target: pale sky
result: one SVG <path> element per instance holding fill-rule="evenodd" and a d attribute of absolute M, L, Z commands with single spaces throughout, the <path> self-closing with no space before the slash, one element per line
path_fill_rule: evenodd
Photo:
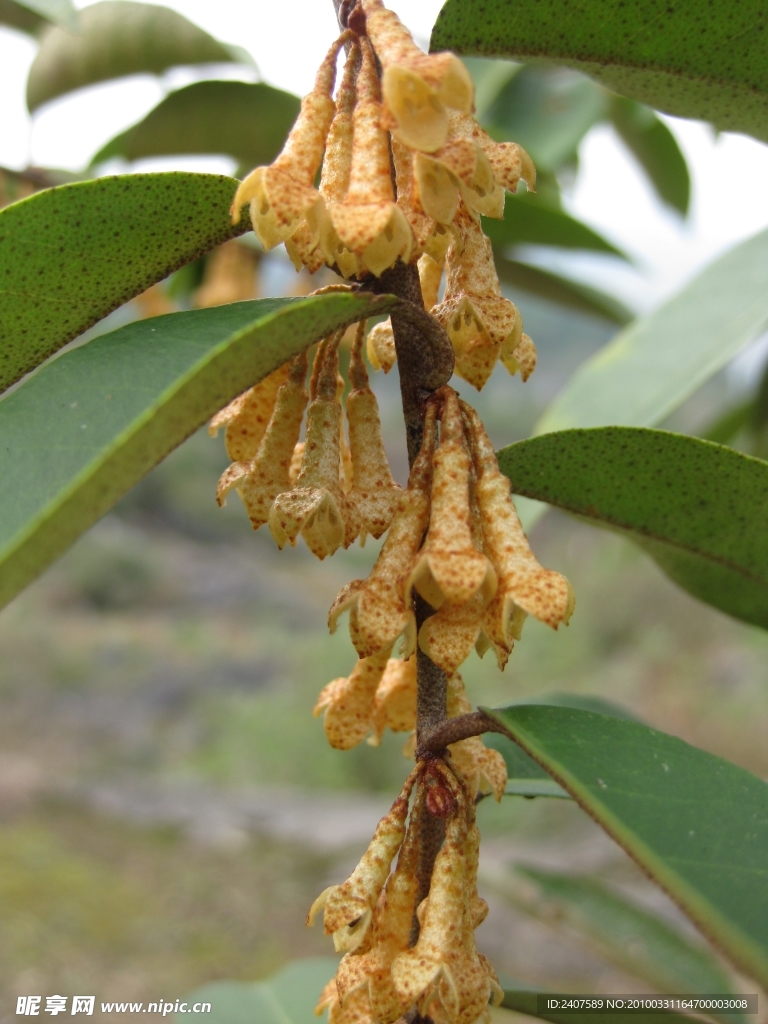
<path fill-rule="evenodd" d="M 725 134 L 716 139 L 709 126 L 668 118 L 693 172 L 693 210 L 686 224 L 660 205 L 608 127 L 594 128 L 581 147 L 581 169 L 574 189 L 565 199 L 568 209 L 609 237 L 636 258 L 636 269 L 607 268 L 605 259 L 531 251 L 530 258 L 609 287 L 641 312 L 654 306 L 715 255 L 768 225 L 768 147 L 745 137 Z M 200 77 L 185 69 L 170 72 L 161 81 L 145 75 L 88 89 L 48 105 L 30 120 L 24 105 L 24 84 L 36 44 L 19 33 L 0 28 L 0 165 L 21 169 L 29 163 L 79 170 L 104 142 L 145 115 L 167 91 Z M 223 41 L 242 45 L 254 56 L 261 79 L 302 95 L 311 87 L 315 70 L 334 35 L 335 21 L 331 0 L 290 0 L 282 3 L 262 0 L 173 0 L 167 3 Z M 425 44 L 443 0 L 391 0 L 390 6 L 407 22 L 419 41 Z M 232 172 L 232 161 L 217 157 L 145 161 L 135 167 L 144 170 L 177 168 Z M 248 70 L 221 68 L 213 76 L 250 77 Z M 125 169 L 115 164 L 110 172 Z"/>

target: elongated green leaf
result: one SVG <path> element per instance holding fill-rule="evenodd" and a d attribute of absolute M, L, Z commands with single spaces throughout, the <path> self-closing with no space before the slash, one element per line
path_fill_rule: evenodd
<path fill-rule="evenodd" d="M 550 778 L 546 771 L 517 745 L 500 733 L 488 733 L 484 739 L 485 745 L 500 752 L 504 758 L 509 776 L 505 794 L 530 798 L 542 796 L 560 798 L 569 798 L 569 794 Z M 599 697 L 562 693 L 555 693 L 538 698 L 535 703 L 556 706 L 579 708 L 629 720 L 637 720 L 625 708 Z"/>
<path fill-rule="evenodd" d="M 544 414 L 536 428 L 537 433 L 566 429 L 614 424 L 630 426 L 655 426 L 724 365 L 762 330 L 768 320 L 768 229 L 741 243 L 708 266 L 698 276 L 650 316 L 635 321 L 580 368 Z"/>
<path fill-rule="evenodd" d="M 247 218 L 234 229 L 230 222 L 229 207 L 238 183 L 224 176 L 181 173 L 128 175 L 72 184 L 40 192 L 0 211 L 0 392 L 104 316 L 174 270 L 251 227 Z"/>
<path fill-rule="evenodd" d="M 117 156 L 132 160 L 158 155 L 215 153 L 231 155 L 249 169 L 257 165 L 271 163 L 280 150 L 298 112 L 299 102 L 297 97 L 262 83 L 254 84 L 232 81 L 202 81 L 171 93 L 141 121 L 106 144 L 93 158 L 92 165 Z"/>
<path fill-rule="evenodd" d="M 434 26 L 431 42 L 432 50 L 450 49 L 471 55 L 558 62 L 585 72 L 612 89 L 668 113 L 711 121 L 721 129 L 744 132 L 768 139 L 768 21 L 763 0 L 746 0 L 738 4 L 710 4 L 705 0 L 671 4 L 657 0 L 515 0 L 487 0 L 480 6 L 472 0 L 447 0 Z"/>
<path fill-rule="evenodd" d="M 0 605 L 7 603 L 162 458 L 233 397 L 333 329 L 391 308 L 396 299 L 331 294 L 308 299 L 268 299 L 158 317 L 132 324 L 59 356 L 0 402 L 0 480 Z"/>
<path fill-rule="evenodd" d="M 743 971 L 765 986 L 768 976 L 768 784 L 743 769 L 642 724 L 575 709 L 530 705 L 486 711 L 501 723 L 528 754 L 535 758 L 670 896 L 699 927 Z"/>
<path fill-rule="evenodd" d="M 597 316 L 612 323 L 625 325 L 633 318 L 631 312 L 616 299 L 589 286 L 522 262 L 509 259 L 497 248 L 494 252 L 494 259 L 500 280 L 514 287 L 566 307 Z"/>
<path fill-rule="evenodd" d="M 76 32 L 79 23 L 77 11 L 70 0 L 0 0 L 0 24 L 5 24 L 36 36 L 46 24 L 55 24 Z"/>
<path fill-rule="evenodd" d="M 484 219 L 483 230 L 495 246 L 509 246 L 525 244 L 535 244 L 587 250 L 607 253 L 627 259 L 625 254 L 587 225 L 562 211 L 542 203 L 535 194 L 507 195 L 503 220 Z"/>
<path fill-rule="evenodd" d="M 216 982 L 205 985 L 186 996 L 185 1001 L 189 1004 L 188 1014 L 196 1003 L 210 1003 L 210 1012 L 205 1013 L 208 1024 L 308 1024 L 315 1020 L 314 1009 L 323 988 L 336 972 L 339 960 L 328 957 L 319 957 L 294 962 L 269 979 L 256 983 Z M 183 1015 L 176 1020 L 186 1020 Z"/>
<path fill-rule="evenodd" d="M 653 430 L 615 427 L 565 431 L 523 441 L 503 449 L 498 455 L 503 472 L 511 479 L 514 491 L 553 505 L 625 534 L 649 553 L 675 582 L 702 600 L 739 619 L 768 629 L 768 463 L 722 446 L 688 436 Z"/>
<path fill-rule="evenodd" d="M 511 1010 L 547 1021 L 551 1024 L 626 1024 L 626 1014 L 617 1012 L 583 1013 L 567 1011 L 562 1012 L 538 1008 L 541 992 L 520 988 L 509 988 L 505 986 L 502 1006 Z M 645 1024 L 680 1024 L 687 1019 L 685 1015 L 672 1012 L 660 1012 L 656 1013 L 642 1013 L 642 1019 Z"/>
<path fill-rule="evenodd" d="M 662 200 L 684 215 L 687 213 L 690 199 L 690 177 L 685 159 L 673 134 L 660 118 L 648 107 L 623 97 L 614 97 L 609 107 L 609 115 L 614 128 L 637 159 Z"/>
<path fill-rule="evenodd" d="M 563 68 L 544 68 L 528 65 L 502 84 L 494 101 L 486 104 L 482 123 L 495 138 L 515 141 L 527 149 L 538 169 L 555 171 L 575 161 L 579 144 L 591 127 L 604 118 L 608 104 L 608 94 L 584 76 Z"/>
<path fill-rule="evenodd" d="M 516 870 L 529 884 L 513 888 L 511 895 L 517 904 L 535 916 L 550 920 L 554 916 L 596 944 L 604 956 L 632 975 L 642 979 L 659 991 L 674 994 L 686 993 L 729 994 L 733 991 L 731 981 L 711 952 L 701 944 L 694 943 L 660 917 L 644 909 L 594 878 L 519 865 Z M 724 1020 L 744 1019 L 742 1014 L 722 1014 Z"/>
<path fill-rule="evenodd" d="M 46 32 L 30 70 L 27 82 L 27 104 L 30 111 L 57 97 L 88 85 L 138 73 L 160 73 L 171 67 L 182 65 L 241 62 L 243 58 L 170 8 L 128 0 L 102 0 L 80 11 L 79 32 L 75 35 L 54 27 Z"/>

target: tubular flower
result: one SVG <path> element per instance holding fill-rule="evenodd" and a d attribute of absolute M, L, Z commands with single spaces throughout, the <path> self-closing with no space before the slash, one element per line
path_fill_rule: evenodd
<path fill-rule="evenodd" d="M 495 651 L 501 668 L 505 665 L 514 641 L 519 637 L 525 615 L 530 614 L 556 629 L 561 622 L 567 624 L 574 607 L 574 595 L 568 580 L 559 573 L 543 568 L 532 553 L 516 512 L 511 496 L 510 480 L 500 472 L 494 450 L 477 414 L 470 406 L 462 402 L 462 411 L 468 426 L 477 478 L 476 491 L 486 549 L 498 569 L 499 585 L 496 595 L 484 614 L 483 629 Z"/>
<path fill-rule="evenodd" d="M 470 458 L 464 444 L 462 419 L 457 395 L 451 388 L 444 388 L 440 444 L 433 458 L 434 470 L 429 528 L 424 544 L 415 562 L 408 581 L 408 588 L 415 587 L 419 594 L 435 608 L 440 608 L 444 601 L 462 605 L 479 592 L 487 605 L 496 590 L 496 575 L 490 562 L 473 542 L 470 521 L 469 480 Z"/>
<path fill-rule="evenodd" d="M 266 430 L 274 409 L 278 390 L 287 379 L 289 367 L 287 363 L 270 374 L 256 385 L 240 395 L 213 417 L 208 428 L 210 436 L 216 437 L 221 427 L 225 427 L 225 444 L 227 453 L 233 461 L 249 460 L 255 455 Z"/>
<path fill-rule="evenodd" d="M 497 751 L 485 746 L 480 735 L 456 742 L 449 747 L 453 766 L 458 769 L 465 781 L 470 794 L 474 798 L 479 793 L 484 794 L 491 793 L 499 803 L 505 791 L 508 776 L 506 764 L 502 755 Z M 451 718 L 471 712 L 472 708 L 467 698 L 463 681 L 460 675 L 456 673 L 448 678 L 447 707 L 447 716 Z"/>
<path fill-rule="evenodd" d="M 384 543 L 374 567 L 366 580 L 356 580 L 344 587 L 335 600 L 329 612 L 329 629 L 334 633 L 339 616 L 345 611 L 350 611 L 350 636 L 360 658 L 368 657 L 391 647 L 400 635 L 404 634 L 403 655 L 411 654 L 415 641 L 415 620 L 406 589 L 407 580 L 429 519 L 429 496 L 432 477 L 432 455 L 434 450 L 436 409 L 431 404 L 427 410 L 422 448 L 412 467 L 407 488 L 402 495 Z"/>
<path fill-rule="evenodd" d="M 389 812 L 379 823 L 368 848 L 350 877 L 342 884 L 329 887 L 315 900 L 308 914 L 307 923 L 311 927 L 318 912 L 324 910 L 324 933 L 333 936 L 336 952 L 350 952 L 360 947 L 368 935 L 374 911 L 390 871 L 392 860 L 404 841 L 409 798 L 417 774 L 412 772 Z"/>
<path fill-rule="evenodd" d="M 253 229 L 266 250 L 271 249 L 291 235 L 300 222 L 321 198 L 313 184 L 322 161 L 325 143 L 335 110 L 332 94 L 335 80 L 336 62 L 339 50 L 348 37 L 344 33 L 332 46 L 317 73 L 314 89 L 302 101 L 301 110 L 282 151 L 271 165 L 256 168 L 238 186 L 231 209 L 233 223 L 239 223 L 242 206 L 249 202 Z"/>
<path fill-rule="evenodd" d="M 515 306 L 501 295 L 490 242 L 483 234 L 480 226 L 465 209 L 457 217 L 463 240 L 463 248 L 455 241 L 447 256 L 447 284 L 443 301 L 432 309 L 432 313 L 448 332 L 456 354 L 456 372 L 480 391 L 489 378 L 497 361 L 503 352 L 505 365 L 513 373 L 517 367 L 525 381 L 535 365 L 530 339 L 526 341 L 520 362 L 513 361 L 523 337 L 521 318 Z"/>
<path fill-rule="evenodd" d="M 417 47 L 408 31 L 393 12 L 386 10 L 381 0 L 361 0 L 366 17 L 366 28 L 384 69 L 382 86 L 388 114 L 393 124 L 393 134 L 409 147 L 429 152 L 439 149 L 445 142 L 448 130 L 447 107 L 469 112 L 473 109 L 474 91 L 471 79 L 463 63 L 452 53 L 425 54 Z"/>
<path fill-rule="evenodd" d="M 423 302 L 426 309 L 429 310 L 438 303 L 440 285 L 442 280 L 443 270 L 443 264 L 434 260 L 426 253 L 418 260 L 418 268 Z"/>
<path fill-rule="evenodd" d="M 366 342 L 366 353 L 371 364 L 375 370 L 383 370 L 386 375 L 396 363 L 396 354 L 393 330 L 390 318 L 374 326 L 368 334 Z"/>
<path fill-rule="evenodd" d="M 308 362 L 306 353 L 302 353 L 288 363 L 288 378 L 278 389 L 272 414 L 253 460 L 233 463 L 222 476 L 218 484 L 217 497 L 219 505 L 223 505 L 230 490 L 236 487 L 249 514 L 254 530 L 268 522 L 270 508 L 276 497 L 290 486 L 289 469 L 295 444 L 298 438 L 308 397 L 305 381 Z"/>
<path fill-rule="evenodd" d="M 313 385 L 317 390 L 309 406 L 306 439 L 300 472 L 294 488 L 278 495 L 269 512 L 269 528 L 280 549 L 287 543 L 295 544 L 300 532 L 313 554 L 322 559 L 343 545 L 348 546 L 357 534 L 356 521 L 340 485 L 340 431 L 341 409 L 337 394 L 338 348 L 339 335 L 322 342 L 316 357 L 316 372 L 313 376 Z"/>
<path fill-rule="evenodd" d="M 470 126 L 475 124 L 474 118 L 467 115 L 455 115 L 450 121 L 460 126 L 462 134 L 453 131 L 445 145 L 432 154 L 414 153 L 413 160 L 417 195 L 422 209 L 427 215 L 444 224 L 452 223 L 458 210 L 459 198 L 463 199 L 468 209 L 498 219 L 503 217 L 505 195 L 503 186 L 497 182 L 489 157 L 473 138 Z"/>
<path fill-rule="evenodd" d="M 362 62 L 357 81 L 357 98 L 353 118 L 353 144 L 349 186 L 343 201 L 333 204 L 329 210 L 331 222 L 341 242 L 358 257 L 369 271 L 378 276 L 400 258 L 406 263 L 410 258 L 413 242 L 410 225 L 395 201 L 392 183 L 388 137 L 386 131 L 380 127 L 381 109 L 375 59 L 368 40 L 361 39 Z"/>
<path fill-rule="evenodd" d="M 371 731 L 377 690 L 389 660 L 389 650 L 358 661 L 351 675 L 347 678 L 338 678 L 326 685 L 319 695 L 313 713 L 317 717 L 325 710 L 324 726 L 326 735 L 331 746 L 337 749 L 347 750 L 359 744 Z"/>
<path fill-rule="evenodd" d="M 387 727 L 393 732 L 409 732 L 416 728 L 416 699 L 417 691 L 416 668 L 416 657 L 412 655 L 409 659 L 390 658 L 376 691 L 371 720 L 371 727 L 373 735 L 368 738 L 368 743 L 373 746 L 378 746 L 384 731 Z"/>
<path fill-rule="evenodd" d="M 353 114 L 357 97 L 355 82 L 356 67 L 360 59 L 360 47 L 356 43 L 349 48 L 342 80 L 336 99 L 336 112 L 329 131 L 319 191 L 324 201 L 313 208 L 308 217 L 313 236 L 318 239 L 321 261 L 337 267 L 343 277 L 348 278 L 359 274 L 362 269 L 358 258 L 339 237 L 329 213 L 334 204 L 343 201 L 349 188 L 353 149 Z"/>
<path fill-rule="evenodd" d="M 392 154 L 396 180 L 398 205 L 402 210 L 411 228 L 414 240 L 412 259 L 426 252 L 437 262 L 443 261 L 454 236 L 449 225 L 443 224 L 424 213 L 418 197 L 417 186 L 413 173 L 413 154 L 408 148 L 393 137 L 392 142 Z"/>
<path fill-rule="evenodd" d="M 370 387 L 362 355 L 362 345 L 365 326 L 364 322 L 359 325 L 351 353 L 349 374 L 352 390 L 346 400 L 346 406 L 352 467 L 352 485 L 347 497 L 348 502 L 356 509 L 360 521 L 361 541 L 368 532 L 375 538 L 380 537 L 389 527 L 403 492 L 402 488 L 393 481 L 382 439 L 377 400 Z"/>
<path fill-rule="evenodd" d="M 368 994 L 365 990 L 360 990 L 347 1000 L 343 1008 L 339 999 L 336 984 L 336 979 L 332 978 L 324 988 L 313 1013 L 319 1017 L 328 1008 L 328 1024 L 376 1024 L 371 1012 Z"/>
<path fill-rule="evenodd" d="M 344 1007 L 361 990 L 367 990 L 374 1019 L 380 1024 L 394 1024 L 408 1008 L 394 986 L 391 976 L 391 966 L 396 955 L 407 950 L 418 888 L 417 876 L 418 852 L 413 816 L 399 853 L 396 868 L 389 877 L 382 895 L 375 909 L 370 950 L 363 953 L 349 953 L 341 960 L 336 977 L 339 998 Z"/>

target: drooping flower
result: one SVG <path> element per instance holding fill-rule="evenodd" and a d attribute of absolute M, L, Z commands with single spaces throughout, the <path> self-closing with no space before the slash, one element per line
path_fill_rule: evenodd
<path fill-rule="evenodd" d="M 341 545 L 348 546 L 360 532 L 353 508 L 347 503 L 340 484 L 340 433 L 341 407 L 337 394 L 338 350 L 339 334 L 322 342 L 316 357 L 316 371 L 313 375 L 313 395 L 308 412 L 306 437 L 300 472 L 295 487 L 277 496 L 269 512 L 269 528 L 280 549 L 287 543 L 295 544 L 300 533 L 310 549 L 320 559 L 334 553 Z"/>
<path fill-rule="evenodd" d="M 409 1008 L 395 988 L 391 975 L 391 968 L 394 957 L 408 949 L 409 940 L 418 886 L 417 874 L 418 860 L 418 812 L 414 811 L 394 870 L 390 875 L 374 912 L 370 950 L 362 953 L 349 953 L 341 960 L 336 977 L 339 998 L 344 1007 L 361 989 L 367 992 L 374 1019 L 380 1024 L 394 1024 Z"/>
<path fill-rule="evenodd" d="M 408 263 L 413 245 L 413 236 L 407 220 L 396 202 L 392 183 L 389 147 L 387 132 L 380 127 L 381 115 L 379 84 L 374 55 L 368 39 L 361 39 L 362 61 L 357 80 L 357 101 L 354 109 L 352 157 L 348 188 L 343 200 L 330 206 L 328 212 L 337 236 L 344 245 L 361 260 L 365 268 L 377 277 L 400 258 Z M 325 251 L 326 259 L 330 262 L 334 254 Z"/>
<path fill-rule="evenodd" d="M 234 461 L 251 460 L 257 452 L 273 413 L 278 390 L 288 377 L 289 364 L 285 363 L 257 384 L 240 395 L 213 417 L 208 428 L 210 436 L 215 437 L 221 428 L 225 427 L 225 444 L 228 456 Z"/>
<path fill-rule="evenodd" d="M 487 605 L 496 588 L 496 575 L 490 562 L 474 544 L 471 530 L 469 489 L 470 457 L 464 443 L 462 417 L 456 393 L 451 388 L 444 388 L 440 443 L 433 457 L 434 470 L 429 527 L 425 541 L 414 563 L 408 583 L 434 608 L 439 609 L 445 601 L 462 605 L 480 591 Z"/>
<path fill-rule="evenodd" d="M 335 109 L 332 97 L 338 52 L 349 36 L 343 33 L 332 46 L 318 70 L 313 90 L 303 99 L 300 112 L 282 151 L 271 165 L 257 167 L 241 182 L 236 192 L 231 209 L 233 223 L 239 223 L 242 205 L 249 203 L 254 230 L 265 249 L 270 249 L 289 237 L 321 197 L 314 187 L 314 180 L 322 162 L 324 147 Z"/>
<path fill-rule="evenodd" d="M 366 344 L 366 353 L 371 364 L 375 370 L 383 370 L 386 375 L 396 363 L 396 353 L 393 329 L 389 317 L 387 320 L 375 325 L 368 334 Z"/>
<path fill-rule="evenodd" d="M 371 720 L 373 735 L 368 738 L 368 744 L 375 746 L 380 743 L 384 731 L 387 727 L 393 732 L 409 732 L 416 728 L 416 705 L 417 693 L 416 658 L 413 654 L 409 659 L 390 658 L 376 691 Z"/>
<path fill-rule="evenodd" d="M 452 53 L 425 54 L 417 47 L 408 31 L 395 14 L 385 8 L 381 0 L 361 0 L 366 17 L 366 28 L 383 68 L 382 89 L 394 136 L 411 148 L 429 152 L 439 149 L 446 141 L 448 130 L 447 107 L 470 112 L 473 106 L 474 92 L 472 81 L 463 63 Z"/>
<path fill-rule="evenodd" d="M 341 83 L 336 98 L 336 112 L 329 130 L 320 184 L 321 203 L 312 208 L 308 215 L 308 226 L 313 238 L 316 239 L 321 260 L 332 267 L 337 267 L 343 277 L 347 278 L 358 275 L 363 269 L 357 256 L 339 237 L 329 212 L 335 204 L 343 201 L 349 189 L 353 150 L 353 123 L 357 94 L 355 78 L 360 57 L 360 48 L 356 43 L 350 46 Z"/>
<path fill-rule="evenodd" d="M 436 426 L 436 407 L 431 403 L 426 414 L 422 448 L 412 467 L 407 488 L 403 494 L 374 567 L 366 580 L 355 580 L 343 588 L 335 600 L 329 612 L 329 629 L 334 632 L 340 615 L 349 610 L 350 636 L 359 656 L 363 658 L 391 648 L 399 636 L 404 635 L 402 655 L 407 656 L 412 652 L 415 642 L 415 619 L 406 588 L 407 581 L 429 519 L 430 493 Z"/>
<path fill-rule="evenodd" d="M 348 750 L 360 743 L 371 731 L 375 710 L 376 693 L 389 659 L 389 650 L 358 661 L 350 676 L 335 679 L 326 685 L 319 695 L 313 713 L 316 717 L 325 711 L 324 728 L 330 745 L 337 749 Z"/>
<path fill-rule="evenodd" d="M 446 264 L 447 280 L 443 301 L 432 309 L 432 313 L 443 326 L 451 339 L 456 356 L 456 372 L 480 391 L 489 378 L 498 359 L 504 353 L 504 363 L 512 373 L 518 368 L 525 381 L 535 365 L 533 343 L 527 338 L 519 361 L 515 362 L 523 336 L 521 318 L 515 306 L 501 295 L 490 242 L 483 233 L 479 223 L 464 209 L 460 208 L 455 222 L 461 233 L 461 244 L 456 240 L 449 250 Z"/>
<path fill-rule="evenodd" d="M 217 498 L 219 505 L 223 505 L 229 492 L 236 487 L 248 512 L 253 528 L 257 529 L 268 521 L 270 509 L 277 495 L 290 488 L 289 469 L 309 396 L 305 384 L 308 362 L 306 353 L 301 353 L 288 363 L 288 377 L 278 389 L 272 414 L 253 460 L 235 462 L 225 472 L 218 483 Z"/>
<path fill-rule="evenodd" d="M 415 770 L 408 778 L 401 792 L 387 815 L 382 818 L 366 851 L 351 875 L 344 883 L 328 887 L 314 902 L 308 914 L 307 923 L 310 927 L 320 910 L 324 911 L 324 934 L 332 935 L 336 952 L 349 952 L 359 949 L 368 936 L 375 908 L 390 872 L 391 864 L 404 839 L 410 794 L 416 778 Z"/>
<path fill-rule="evenodd" d="M 519 637 L 525 615 L 530 614 L 555 629 L 562 623 L 567 624 L 574 607 L 574 595 L 568 580 L 557 572 L 543 568 L 532 553 L 513 503 L 509 479 L 500 472 L 493 447 L 476 412 L 467 403 L 462 403 L 462 412 L 468 427 L 477 479 L 476 490 L 486 548 L 498 571 L 499 583 L 497 593 L 485 612 L 483 629 L 495 651 L 500 667 L 505 665 L 515 639 Z"/>
<path fill-rule="evenodd" d="M 324 987 L 314 1011 L 316 1016 L 320 1016 L 328 1009 L 328 1024 L 377 1024 L 372 1015 L 367 991 L 363 989 L 357 990 L 342 1006 L 339 999 L 335 976 Z"/>
<path fill-rule="evenodd" d="M 360 522 L 361 538 L 369 533 L 375 538 L 380 537 L 389 527 L 404 490 L 393 480 L 383 443 L 377 400 L 371 389 L 362 355 L 365 321 L 358 326 L 351 353 L 349 371 L 352 388 L 346 400 L 346 407 L 352 468 L 352 485 L 347 496 L 347 502 L 356 509 Z"/>

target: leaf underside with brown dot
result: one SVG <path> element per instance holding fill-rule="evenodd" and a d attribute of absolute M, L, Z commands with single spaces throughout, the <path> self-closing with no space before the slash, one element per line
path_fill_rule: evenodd
<path fill-rule="evenodd" d="M 768 629 L 768 463 L 726 447 L 680 434 L 642 428 L 610 427 L 561 431 L 516 443 L 499 452 L 500 467 L 511 480 L 514 492 L 552 504 L 596 524 L 619 531 L 643 548 L 676 583 L 703 601 L 743 621 Z"/>
<path fill-rule="evenodd" d="M 747 133 L 768 140 L 768 10 L 762 0 L 742 0 L 738 4 L 691 0 L 671 4 L 666 0 L 514 0 L 448 0 L 440 13 L 432 33 L 431 50 L 450 49 L 462 54 L 560 63 L 581 70 L 613 90 L 674 115 L 711 121 L 720 129 Z"/>
<path fill-rule="evenodd" d="M 228 210 L 238 182 L 227 176 L 184 173 L 165 173 L 116 176 L 47 189 L 0 211 L 0 390 L 4 390 L 107 314 L 175 270 L 251 227 L 247 218 L 233 229 Z"/>

